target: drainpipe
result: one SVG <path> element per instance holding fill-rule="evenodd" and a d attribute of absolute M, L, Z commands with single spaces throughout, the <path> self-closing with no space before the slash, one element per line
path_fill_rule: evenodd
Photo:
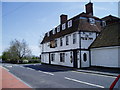
<path fill-rule="evenodd" d="M 80 69 L 81 67 L 81 31 L 79 31 L 79 45 L 80 53 L 79 57 L 80 63 L 79 61 L 80 65 Z"/>

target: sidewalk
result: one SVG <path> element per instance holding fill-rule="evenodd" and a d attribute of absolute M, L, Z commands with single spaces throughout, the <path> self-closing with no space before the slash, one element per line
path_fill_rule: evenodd
<path fill-rule="evenodd" d="M 120 73 L 120 69 L 113 68 L 99 67 L 91 67 L 87 68 L 77 69 L 77 71 L 82 72 L 89 73 L 98 74 L 110 76 L 114 76 L 117 77 Z"/>
<path fill-rule="evenodd" d="M 20 80 L 13 75 L 5 69 L 1 67 L 0 68 L 0 89 L 3 88 L 1 89 L 6 88 L 29 88 L 30 90 L 30 87 L 25 84 Z M 1 73 L 2 71 L 2 75 Z"/>

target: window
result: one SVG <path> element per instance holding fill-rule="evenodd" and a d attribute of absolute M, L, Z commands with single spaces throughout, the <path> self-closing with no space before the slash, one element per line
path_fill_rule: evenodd
<path fill-rule="evenodd" d="M 65 53 L 60 53 L 60 62 L 65 62 Z"/>
<path fill-rule="evenodd" d="M 66 29 L 66 23 L 65 23 L 63 24 L 62 25 L 62 30 Z"/>
<path fill-rule="evenodd" d="M 70 53 L 70 62 L 72 63 L 73 62 L 72 53 L 71 51 Z"/>
<path fill-rule="evenodd" d="M 68 28 L 71 27 L 72 27 L 72 20 L 68 21 Z"/>
<path fill-rule="evenodd" d="M 57 27 L 57 32 L 60 32 L 60 26 Z"/>
<path fill-rule="evenodd" d="M 66 38 L 66 45 L 69 45 L 69 39 L 67 35 Z"/>
<path fill-rule="evenodd" d="M 89 23 L 91 24 L 95 24 L 95 19 L 93 18 L 89 18 Z"/>
<path fill-rule="evenodd" d="M 57 39 L 55 39 L 55 47 L 57 47 Z"/>
<path fill-rule="evenodd" d="M 47 34 L 48 38 L 50 35 L 49 31 Z"/>
<path fill-rule="evenodd" d="M 87 54 L 85 52 L 83 55 L 83 61 L 85 61 L 86 63 L 87 59 Z"/>
<path fill-rule="evenodd" d="M 73 44 L 77 43 L 76 42 L 76 33 L 74 33 L 73 36 Z"/>
<path fill-rule="evenodd" d="M 53 35 L 54 34 L 56 33 L 54 28 L 52 31 Z"/>
<path fill-rule="evenodd" d="M 55 41 L 53 40 L 51 41 L 50 42 L 50 48 L 55 48 Z"/>
<path fill-rule="evenodd" d="M 102 21 L 102 26 L 105 27 L 106 26 L 106 22 L 104 21 Z"/>
<path fill-rule="evenodd" d="M 60 46 L 64 45 L 63 44 L 63 41 L 61 37 L 60 39 Z"/>
<path fill-rule="evenodd" d="M 51 54 L 51 61 L 55 61 L 55 54 Z"/>

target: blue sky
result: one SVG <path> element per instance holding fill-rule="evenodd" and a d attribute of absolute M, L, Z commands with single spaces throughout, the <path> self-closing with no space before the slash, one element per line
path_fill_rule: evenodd
<path fill-rule="evenodd" d="M 85 4 L 89 2 L 3 2 L 2 5 L 2 47 L 3 51 L 9 47 L 10 41 L 16 39 L 20 40 L 25 39 L 29 46 L 32 51 L 33 55 L 35 55 L 39 56 L 40 52 L 39 43 L 46 32 L 58 25 L 60 21 L 59 20 L 59 16 L 62 14 L 67 14 L 69 18 L 70 18 L 84 11 L 85 13 Z M 97 17 L 101 18 L 110 14 L 115 15 L 113 16 L 118 16 L 118 3 L 116 2 L 93 2 L 94 4 L 94 16 L 99 16 Z M 0 52 L 1 55 L 2 52 Z"/>

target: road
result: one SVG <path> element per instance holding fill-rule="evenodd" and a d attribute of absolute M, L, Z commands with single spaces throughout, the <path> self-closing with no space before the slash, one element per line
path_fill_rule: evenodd
<path fill-rule="evenodd" d="M 57 67 L 46 65 L 36 64 L 26 65 L 10 64 L 3 64 L 3 68 L 4 67 L 10 72 L 20 79 L 33 88 L 109 88 L 111 84 L 114 80 L 117 77 L 111 76 L 102 75 L 96 74 L 86 73 L 82 72 L 78 72 L 72 69 L 67 68 L 63 68 Z"/>

